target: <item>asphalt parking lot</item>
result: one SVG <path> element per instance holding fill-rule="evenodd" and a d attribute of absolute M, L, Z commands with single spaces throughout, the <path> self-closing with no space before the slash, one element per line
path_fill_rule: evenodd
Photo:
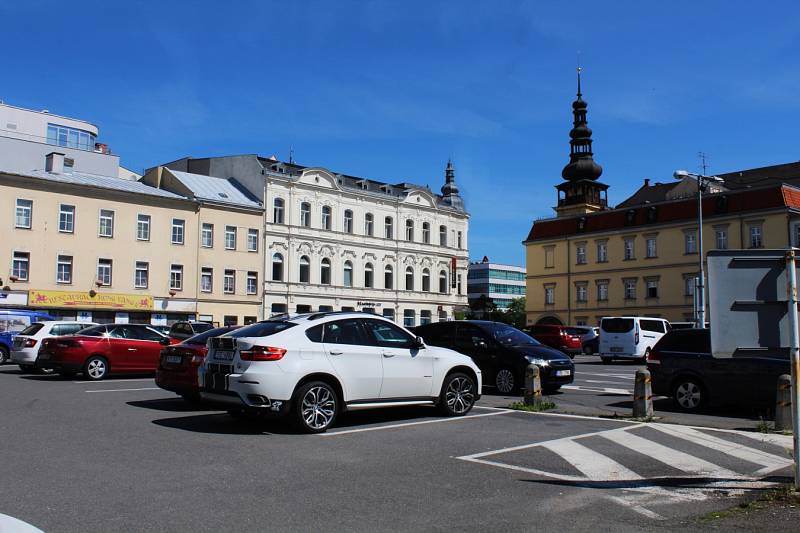
<path fill-rule="evenodd" d="M 507 410 L 508 398 L 487 394 L 467 418 L 442 418 L 429 408 L 399 409 L 345 414 L 334 429 L 323 435 L 297 435 L 280 422 L 256 423 L 233 420 L 224 413 L 192 407 L 156 386 L 148 376 L 94 382 L 50 376 L 27 376 L 8 365 L 0 368 L 0 434 L 4 435 L 0 511 L 47 531 L 121 531 L 408 530 L 604 530 L 633 531 L 699 527 L 696 516 L 731 505 L 731 498 L 788 479 L 790 438 L 739 431 L 596 418 L 554 413 L 534 414 Z M 589 388 L 630 390 L 631 377 L 635 366 L 607 366 L 609 377 L 586 374 L 556 397 L 559 404 L 590 403 L 587 396 L 595 394 L 598 404 L 624 400 L 621 393 L 592 392 Z"/>

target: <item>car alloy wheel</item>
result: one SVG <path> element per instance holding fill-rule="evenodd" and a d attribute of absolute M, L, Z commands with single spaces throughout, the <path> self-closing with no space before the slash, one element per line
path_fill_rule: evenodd
<path fill-rule="evenodd" d="M 678 407 L 686 411 L 693 411 L 698 409 L 702 404 L 704 400 L 702 388 L 699 384 L 692 380 L 681 380 L 675 388 L 674 395 L 674 400 Z"/>
<path fill-rule="evenodd" d="M 468 377 L 461 375 L 453 378 L 449 381 L 445 395 L 445 402 L 448 407 L 454 414 L 461 415 L 467 413 L 472 407 L 475 401 L 474 392 L 474 385 Z"/>
<path fill-rule="evenodd" d="M 8 350 L 4 347 L 0 347 L 0 364 L 2 364 L 6 363 L 9 359 L 10 358 Z"/>
<path fill-rule="evenodd" d="M 504 368 L 499 370 L 496 374 L 495 384 L 498 391 L 504 394 L 511 393 L 515 388 L 515 380 L 513 372 L 508 369 Z"/>
<path fill-rule="evenodd" d="M 313 433 L 325 431 L 333 422 L 337 413 L 337 396 L 335 392 L 327 383 L 321 382 L 313 382 L 303 387 L 300 392 L 298 408 L 302 425 L 305 430 Z"/>
<path fill-rule="evenodd" d="M 106 377 L 108 370 L 108 366 L 104 358 L 100 357 L 93 357 L 86 361 L 84 369 L 85 378 L 92 380 L 100 380 Z"/>

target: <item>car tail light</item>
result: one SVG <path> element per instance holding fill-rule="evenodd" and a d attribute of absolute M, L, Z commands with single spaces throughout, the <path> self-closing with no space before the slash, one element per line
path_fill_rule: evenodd
<path fill-rule="evenodd" d="M 635 344 L 637 344 L 638 345 L 640 341 L 640 331 L 639 326 L 637 323 L 635 326 L 635 337 L 634 335 Z"/>
<path fill-rule="evenodd" d="M 661 363 L 660 358 L 660 353 L 658 350 L 652 349 L 648 354 L 647 359 L 647 363 L 652 364 L 659 364 Z"/>
<path fill-rule="evenodd" d="M 274 361 L 282 359 L 287 351 L 285 348 L 266 346 L 253 346 L 251 349 L 240 351 L 240 359 L 247 361 Z"/>
<path fill-rule="evenodd" d="M 191 363 L 194 365 L 197 365 L 202 364 L 205 358 L 203 355 L 193 355 L 191 359 Z"/>
<path fill-rule="evenodd" d="M 30 348 L 36 346 L 37 342 L 37 340 L 35 339 L 30 339 L 30 338 L 25 340 L 24 345 L 25 348 Z"/>

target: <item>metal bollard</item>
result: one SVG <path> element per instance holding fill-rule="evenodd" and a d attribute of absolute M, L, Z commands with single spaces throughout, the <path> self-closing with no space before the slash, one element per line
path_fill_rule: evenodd
<path fill-rule="evenodd" d="M 633 402 L 633 418 L 648 418 L 653 416 L 652 394 L 651 385 L 651 376 L 649 370 L 637 370 L 635 377 L 635 382 Z"/>
<path fill-rule="evenodd" d="M 527 405 L 539 405 L 542 401 L 542 396 L 540 374 L 540 370 L 538 366 L 533 364 L 529 364 L 526 369 L 525 376 L 525 382 L 524 403 Z"/>
<path fill-rule="evenodd" d="M 777 383 L 776 405 L 774 425 L 776 431 L 792 431 L 792 412 L 791 389 L 791 376 L 787 374 L 779 376 Z"/>

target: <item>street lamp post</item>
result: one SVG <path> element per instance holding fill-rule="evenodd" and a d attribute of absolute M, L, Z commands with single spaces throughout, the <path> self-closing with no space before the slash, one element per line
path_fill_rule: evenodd
<path fill-rule="evenodd" d="M 674 178 L 679 180 L 688 177 L 693 178 L 697 181 L 698 217 L 698 236 L 697 240 L 699 261 L 699 274 L 695 291 L 696 306 L 695 327 L 700 328 L 704 328 L 706 323 L 705 316 L 705 295 L 703 241 L 702 198 L 702 192 L 710 182 L 723 183 L 722 179 L 716 176 L 707 176 L 699 174 L 694 174 L 684 170 L 679 170 L 674 172 Z"/>

